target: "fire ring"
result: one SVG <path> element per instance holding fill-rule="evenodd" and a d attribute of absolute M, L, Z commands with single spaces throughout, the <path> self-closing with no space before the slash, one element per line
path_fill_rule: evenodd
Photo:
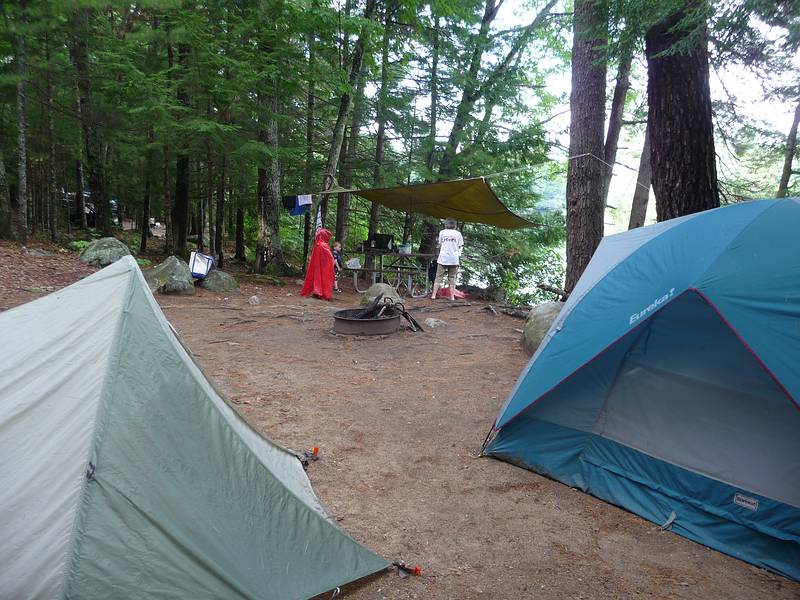
<path fill-rule="evenodd" d="M 394 311 L 388 316 L 383 316 L 376 318 L 357 318 L 356 315 L 363 312 L 363 309 L 347 309 L 334 312 L 334 332 L 346 335 L 382 335 L 394 333 L 402 328 L 400 318 L 401 314 Z"/>

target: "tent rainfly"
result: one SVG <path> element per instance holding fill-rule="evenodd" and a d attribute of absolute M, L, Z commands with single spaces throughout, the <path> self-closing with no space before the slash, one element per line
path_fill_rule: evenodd
<path fill-rule="evenodd" d="M 218 394 L 181 344 L 153 298 L 133 257 L 127 257 L 67 288 L 0 314 L 0 493 L 0 596 L 7 598 L 190 598 L 305 599 L 387 567 L 387 562 L 354 541 L 332 521 L 314 493 L 297 456 L 257 434 Z"/>
<path fill-rule="evenodd" d="M 688 538 L 791 578 L 800 579 L 800 258 L 800 198 L 743 203 L 679 218 L 605 238 L 497 417 L 483 452 L 544 474 L 620 506 Z"/>
<path fill-rule="evenodd" d="M 483 177 L 468 179 L 385 188 L 380 188 L 361 190 L 347 190 L 351 193 L 396 210 L 424 214 L 439 218 L 452 217 L 460 221 L 481 223 L 508 229 L 521 229 L 535 226 L 535 224 L 511 212 L 499 199 Z M 339 190 L 332 190 L 326 193 L 334 193 Z"/>

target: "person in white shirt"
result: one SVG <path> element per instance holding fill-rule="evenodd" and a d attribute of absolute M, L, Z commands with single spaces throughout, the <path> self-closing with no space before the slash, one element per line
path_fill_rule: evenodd
<path fill-rule="evenodd" d="M 439 255 L 437 261 L 437 267 L 431 299 L 435 300 L 440 286 L 439 282 L 445 272 L 447 272 L 449 283 L 449 288 L 451 300 L 455 301 L 456 280 L 460 257 L 464 244 L 462 235 L 456 228 L 457 222 L 452 218 L 445 219 L 445 229 L 440 231 L 438 237 Z"/>

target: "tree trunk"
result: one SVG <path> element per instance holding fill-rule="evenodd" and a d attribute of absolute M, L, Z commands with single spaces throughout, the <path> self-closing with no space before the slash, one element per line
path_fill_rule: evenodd
<path fill-rule="evenodd" d="M 348 90 L 341 95 L 336 122 L 333 131 L 333 137 L 327 159 L 322 187 L 323 192 L 329 190 L 333 187 L 346 123 L 351 111 L 352 101 L 352 92 L 356 90 L 361 69 L 368 36 L 365 25 L 360 34 L 353 51 L 348 82 Z M 328 194 L 320 194 L 319 205 L 315 203 L 311 210 L 312 218 L 316 219 L 317 211 L 319 211 L 323 227 L 325 223 L 328 203 Z M 370 20 L 374 12 L 376 0 L 366 0 L 363 19 Z"/>
<path fill-rule="evenodd" d="M 710 93 L 706 25 L 698 25 L 701 31 L 700 39 L 691 51 L 681 48 L 680 52 L 662 54 L 680 42 L 687 43 L 687 36 L 697 34 L 680 28 L 679 23 L 686 18 L 686 13 L 678 12 L 651 28 L 645 36 L 645 49 L 648 65 L 648 125 L 650 133 L 652 180 L 656 200 L 657 220 L 661 221 L 717 207 L 720 203 L 717 179 Z M 693 0 L 689 5 L 694 5 L 705 0 Z"/>
<path fill-rule="evenodd" d="M 173 204 L 174 200 L 170 193 L 171 188 L 170 175 L 170 148 L 166 143 L 163 148 L 162 182 L 164 211 L 165 239 L 164 254 L 169 255 L 173 253 L 175 244 L 174 227 L 172 216 L 174 208 Z M 167 39 L 166 47 L 167 69 L 167 76 L 171 81 L 174 77 L 174 52 L 172 44 L 169 41 L 171 28 L 168 21 L 165 20 L 164 27 Z"/>
<path fill-rule="evenodd" d="M 202 163 L 198 160 L 196 163 L 196 168 L 195 183 L 196 187 L 195 194 L 197 211 L 192 218 L 194 225 L 193 230 L 196 236 L 196 240 L 197 250 L 202 253 L 206 252 L 203 236 L 204 235 L 205 211 L 204 206 L 205 196 L 202 189 Z"/>
<path fill-rule="evenodd" d="M 164 254 L 168 255 L 172 254 L 173 248 L 173 242 L 172 211 L 172 201 L 170 193 L 171 186 L 169 174 L 170 157 L 169 146 L 163 145 L 162 174 L 163 208 L 165 233 Z"/>
<path fill-rule="evenodd" d="M 362 70 L 357 86 L 348 139 L 343 142 L 340 171 L 340 186 L 350 188 L 352 184 L 352 169 L 353 157 L 357 152 L 357 143 L 364 111 L 364 102 L 365 74 Z M 335 239 L 344 246 L 348 235 L 348 226 L 352 193 L 346 192 L 338 194 L 337 209 L 337 215 L 335 233 Z"/>
<path fill-rule="evenodd" d="M 145 152 L 144 169 L 143 177 L 144 179 L 144 190 L 142 214 L 140 244 L 140 252 L 143 253 L 147 251 L 147 241 L 150 236 L 150 222 L 151 188 L 152 145 L 154 140 L 154 131 L 152 126 L 148 126 L 147 147 Z"/>
<path fill-rule="evenodd" d="M 438 90 L 439 38 L 440 18 L 437 14 L 434 20 L 434 32 L 433 37 L 430 82 L 430 112 L 428 146 L 426 160 L 426 166 L 429 173 L 426 181 L 432 181 L 434 177 L 433 173 L 434 169 L 436 152 L 436 135 L 438 120 L 439 95 Z M 438 231 L 438 222 L 430 217 L 424 217 L 423 222 L 421 240 L 418 249 L 419 253 L 434 253 L 436 249 L 436 243 Z M 406 229 L 406 222 L 403 227 Z"/>
<path fill-rule="evenodd" d="M 426 218 L 422 224 L 422 232 L 420 245 L 418 249 L 420 253 L 427 254 L 435 254 L 436 250 L 436 246 L 439 229 L 439 224 L 438 220 L 431 218 Z"/>
<path fill-rule="evenodd" d="M 76 220 L 80 228 L 84 230 L 87 229 L 87 218 L 86 214 L 84 193 L 85 187 L 85 181 L 82 157 L 83 151 L 81 141 L 78 148 L 78 157 L 75 164 L 76 170 L 76 183 L 77 189 L 75 199 Z"/>
<path fill-rule="evenodd" d="M 648 204 L 651 181 L 650 156 L 650 150 L 649 129 L 646 129 L 644 144 L 642 150 L 637 177 L 637 183 L 633 197 L 628 229 L 632 229 L 644 226 Z"/>
<path fill-rule="evenodd" d="M 589 262 L 603 235 L 604 200 L 602 196 L 602 163 L 598 160 L 604 153 L 604 138 L 606 75 L 603 52 L 608 14 L 605 3 L 594 0 L 576 0 L 573 23 L 572 72 L 570 143 L 566 191 L 567 201 L 567 238 L 566 242 L 567 268 L 565 290 L 571 292 Z"/>
<path fill-rule="evenodd" d="M 390 29 L 391 12 L 388 6 L 384 7 L 384 26 L 381 50 L 381 68 L 380 85 L 376 108 L 377 132 L 373 171 L 373 187 L 382 187 L 384 183 L 384 161 L 386 134 L 387 110 L 387 100 L 389 88 L 389 63 Z M 381 210 L 381 206 L 377 203 L 371 203 L 368 227 L 368 238 L 372 237 L 377 231 Z M 368 256 L 365 267 L 374 268 L 374 256 Z"/>
<path fill-rule="evenodd" d="M 312 183 L 313 163 L 314 125 L 315 101 L 315 42 L 313 34 L 309 34 L 307 40 L 309 52 L 308 63 L 309 78 L 307 91 L 306 136 L 304 182 L 304 192 L 310 192 Z M 307 213 L 304 217 L 303 234 L 303 270 L 305 271 L 308 260 L 308 253 L 310 241 L 310 224 L 311 214 Z"/>
<path fill-rule="evenodd" d="M 263 121 L 259 126 L 263 128 L 259 136 L 269 150 L 265 166 L 258 169 L 258 199 L 259 233 L 253 270 L 257 273 L 264 273 L 271 271 L 276 274 L 282 274 L 286 269 L 280 237 L 280 214 L 282 209 L 280 191 L 280 164 L 278 158 L 279 143 L 277 118 L 279 106 L 279 86 L 278 79 L 273 77 L 268 83 L 269 87 L 268 104 L 263 102 L 264 96 L 259 92 L 259 103 L 263 106 L 258 120 Z"/>
<path fill-rule="evenodd" d="M 206 177 L 206 194 L 205 198 L 206 208 L 205 212 L 207 224 L 203 224 L 203 236 L 207 234 L 208 244 L 208 253 L 213 256 L 216 253 L 215 248 L 213 203 L 214 188 L 213 183 L 213 169 L 214 165 L 210 150 L 211 149 L 207 149 L 207 155 L 206 164 L 207 168 Z"/>
<path fill-rule="evenodd" d="M 4 155 L 0 147 L 0 238 L 12 238 L 14 234 L 12 227 L 12 213 L 10 201 L 10 194 L 6 172 Z"/>
<path fill-rule="evenodd" d="M 17 193 L 15 210 L 16 238 L 19 243 L 23 245 L 27 244 L 28 220 L 28 187 L 27 164 L 26 119 L 26 80 L 27 76 L 25 38 L 21 33 L 18 37 L 17 58 L 17 71 L 19 78 L 16 87 L 17 115 L 17 136 L 18 172 Z"/>
<path fill-rule="evenodd" d="M 110 208 L 105 192 L 104 183 L 103 162 L 93 110 L 91 86 L 91 77 L 89 71 L 89 51 L 88 47 L 89 25 L 89 8 L 80 8 L 73 12 L 73 35 L 70 46 L 70 52 L 75 69 L 79 96 L 79 115 L 85 149 L 86 165 L 88 172 L 88 186 L 95 211 L 95 226 L 105 235 L 111 235 Z"/>
<path fill-rule="evenodd" d="M 182 258 L 186 258 L 186 248 L 189 213 L 190 179 L 190 157 L 185 153 L 185 149 L 181 148 L 178 152 L 176 159 L 175 186 L 175 195 L 172 210 L 173 250 L 174 254 Z M 178 62 L 182 69 L 186 69 L 186 63 L 189 50 L 189 46 L 181 45 L 178 51 Z M 188 93 L 183 85 L 179 85 L 176 94 L 177 98 L 181 105 L 188 107 L 189 103 Z"/>
<path fill-rule="evenodd" d="M 140 253 L 145 253 L 147 250 L 147 241 L 149 236 L 150 228 L 149 219 L 150 221 L 150 192 L 151 186 L 149 174 L 145 174 L 143 202 L 141 226 L 140 245 L 139 249 Z"/>
<path fill-rule="evenodd" d="M 189 194 L 190 162 L 187 154 L 179 154 L 176 159 L 175 184 L 175 193 L 171 216 L 173 236 L 173 244 L 172 253 L 182 258 L 186 258 L 186 248 L 189 211 Z"/>
<path fill-rule="evenodd" d="M 257 170 L 257 199 L 258 233 L 256 245 L 255 261 L 253 267 L 253 271 L 257 273 L 265 273 L 269 258 L 267 254 L 269 249 L 268 232 L 268 213 L 269 209 L 267 195 L 267 171 L 265 167 L 259 166 Z M 265 134 L 261 131 L 259 135 L 264 142 Z"/>
<path fill-rule="evenodd" d="M 235 253 L 234 258 L 244 261 L 246 257 L 244 241 L 244 210 L 242 206 L 238 204 L 236 212 L 235 233 Z"/>
<path fill-rule="evenodd" d="M 794 156 L 796 149 L 798 125 L 800 121 L 800 101 L 799 101 L 794 114 L 794 118 L 787 139 L 784 167 L 777 192 L 776 197 L 781 198 L 786 197 L 789 183 L 792 172 L 792 167 Z"/>
<path fill-rule="evenodd" d="M 429 131 L 427 143 L 428 145 L 425 162 L 428 173 L 426 180 L 431 181 L 435 162 L 436 140 L 436 131 L 438 116 L 438 75 L 439 55 L 440 45 L 439 40 L 440 18 L 437 14 L 434 19 L 434 24 L 431 54 L 430 89 L 430 108 Z"/>
<path fill-rule="evenodd" d="M 50 238 L 52 242 L 56 241 L 58 229 L 58 222 L 59 206 L 57 194 L 55 172 L 56 167 L 55 134 L 53 102 L 53 95 L 54 89 L 52 81 L 51 65 L 50 40 L 49 35 L 45 34 L 45 39 L 47 70 L 47 82 L 46 86 L 47 92 L 46 102 L 47 108 L 48 138 L 48 161 L 47 168 L 48 184 L 47 189 L 48 193 L 49 215 L 49 228 Z"/>
<path fill-rule="evenodd" d="M 216 214 L 215 241 L 214 243 L 217 255 L 217 265 L 222 269 L 224 262 L 224 226 L 225 212 L 224 208 L 225 202 L 226 156 L 223 154 L 220 159 L 220 167 L 218 171 L 218 182 L 217 195 Z"/>
<path fill-rule="evenodd" d="M 603 165 L 603 184 L 602 195 L 604 206 L 608 204 L 608 195 L 618 148 L 619 139 L 622 127 L 625 101 L 630 85 L 630 71 L 632 59 L 632 50 L 629 46 L 622 49 L 618 67 L 614 92 L 609 118 L 603 157 L 606 164 Z"/>
<path fill-rule="evenodd" d="M 409 140 L 408 149 L 408 168 L 406 185 L 410 185 L 412 169 L 412 162 L 414 146 L 414 140 L 416 116 L 416 96 L 414 102 L 414 108 L 410 122 L 410 131 L 407 139 Z M 411 211 L 406 211 L 404 221 L 402 237 L 402 244 L 408 243 L 416 221 L 416 214 Z"/>

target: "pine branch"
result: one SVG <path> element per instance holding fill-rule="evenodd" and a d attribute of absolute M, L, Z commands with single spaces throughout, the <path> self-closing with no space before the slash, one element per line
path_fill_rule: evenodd
<path fill-rule="evenodd" d="M 489 75 L 481 86 L 475 91 L 474 100 L 482 97 L 508 70 L 511 65 L 526 46 L 533 31 L 539 27 L 546 19 L 549 14 L 550 9 L 556 4 L 556 0 L 550 0 L 535 17 L 532 22 L 523 29 L 521 34 L 517 37 L 506 55 L 503 59 L 494 69 Z"/>

